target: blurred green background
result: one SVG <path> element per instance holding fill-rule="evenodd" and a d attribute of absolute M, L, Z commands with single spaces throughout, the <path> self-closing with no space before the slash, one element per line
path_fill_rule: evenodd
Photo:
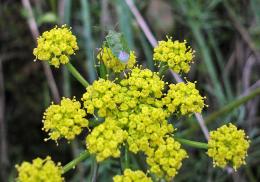
<path fill-rule="evenodd" d="M 84 137 L 78 137 L 77 141 L 71 143 L 61 142 L 57 147 L 55 142 L 42 140 L 48 135 L 41 131 L 42 125 L 42 116 L 45 109 L 51 102 L 61 96 L 75 96 L 79 99 L 85 91 L 77 81 L 69 75 L 66 69 L 59 69 L 51 68 L 58 90 L 58 94 L 54 95 L 49 86 L 44 68 L 39 61 L 33 63 L 34 57 L 31 52 L 36 45 L 30 27 L 35 19 L 37 29 L 42 32 L 51 28 L 56 25 L 66 24 L 72 27 L 73 33 L 77 36 L 80 49 L 76 55 L 72 57 L 72 64 L 91 82 L 97 77 L 94 68 L 97 48 L 101 47 L 104 37 L 110 29 L 123 32 L 130 47 L 137 53 L 138 63 L 155 70 L 152 58 L 153 49 L 124 0 L 81 0 L 77 1 L 69 0 L 23 0 L 19 1 L 11 0 L 0 0 L 0 137 L 1 141 L 0 152 L 0 181 L 14 181 L 16 174 L 14 165 L 24 160 L 30 161 L 34 158 L 49 155 L 56 161 L 61 161 L 63 165 L 71 160 L 84 149 Z M 260 113 L 259 105 L 260 69 L 260 1 L 256 0 L 134 0 L 135 4 L 158 41 L 164 39 L 168 35 L 182 42 L 185 38 L 197 53 L 189 75 L 181 75 L 189 80 L 198 82 L 197 86 L 201 93 L 207 97 L 206 103 L 210 106 L 204 110 L 203 115 L 207 122 L 208 130 L 215 129 L 221 125 L 231 121 L 241 128 L 245 129 L 251 140 L 251 146 L 248 153 L 247 164 L 240 169 L 234 174 L 229 174 L 225 171 L 212 166 L 212 162 L 203 151 L 187 148 L 190 158 L 184 161 L 183 166 L 174 181 L 250 181 L 255 182 L 260 181 Z M 175 125 L 178 129 L 178 134 L 189 139 L 207 142 L 195 118 L 190 117 L 177 120 Z M 67 181 L 89 181 L 89 176 L 92 159 L 88 159 L 74 170 L 65 175 Z M 120 169 L 118 160 L 108 160 L 99 166 L 98 181 L 109 181 Z M 146 169 L 141 156 L 131 160 Z M 165 78 L 171 82 L 175 81 L 169 72 Z M 32 11 L 34 19 L 30 19 L 30 7 Z M 252 96 L 239 99 L 248 94 Z"/>

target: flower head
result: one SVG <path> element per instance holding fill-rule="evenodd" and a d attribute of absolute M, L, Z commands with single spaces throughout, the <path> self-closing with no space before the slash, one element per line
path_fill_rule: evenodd
<path fill-rule="evenodd" d="M 113 177 L 113 181 L 116 182 L 152 182 L 152 179 L 151 178 L 146 176 L 147 175 L 143 173 L 143 172 L 139 170 L 135 171 L 133 171 L 130 169 L 125 169 L 123 175 L 115 175 L 117 176 Z"/>
<path fill-rule="evenodd" d="M 18 171 L 18 175 L 17 180 L 20 182 L 60 182 L 64 181 L 63 177 L 62 176 L 62 168 L 60 163 L 59 162 L 56 166 L 55 164 L 51 159 L 50 157 L 46 157 L 45 159 L 38 158 L 34 159 L 32 163 L 27 162 L 23 162 L 20 166 L 18 165 L 16 165 L 17 171 Z"/>
<path fill-rule="evenodd" d="M 162 99 L 164 104 L 166 105 L 167 109 L 170 113 L 172 113 L 176 112 L 182 114 L 180 115 L 185 115 L 193 113 L 201 113 L 202 110 L 204 106 L 204 98 L 200 95 L 198 90 L 195 88 L 195 84 L 191 82 L 186 83 L 181 82 L 181 83 L 174 84 L 170 84 L 170 88 L 168 91 L 167 96 Z"/>
<path fill-rule="evenodd" d="M 211 131 L 210 134 L 210 138 L 208 142 L 208 150 L 207 154 L 211 157 L 213 158 L 213 162 L 214 166 L 217 166 L 223 168 L 230 164 L 235 170 L 245 163 L 245 158 L 247 155 L 247 149 L 249 148 L 249 144 L 250 142 L 245 134 L 246 133 L 242 130 L 238 130 L 236 126 L 230 123 L 227 125 L 222 126 L 215 131 Z"/>
<path fill-rule="evenodd" d="M 86 116 L 86 112 L 82 109 L 81 110 L 81 105 L 74 97 L 72 100 L 68 98 L 62 98 L 60 105 L 53 104 L 47 108 L 47 109 L 44 114 L 43 121 L 44 127 L 43 125 L 43 130 L 47 132 L 49 132 L 49 139 L 56 140 L 60 138 L 64 138 L 68 140 L 71 140 L 75 138 L 75 136 L 80 134 L 83 128 L 88 127 L 88 120 L 84 118 Z"/>
<path fill-rule="evenodd" d="M 173 42 L 171 38 L 167 37 L 167 41 L 159 41 L 158 45 L 154 49 L 153 59 L 156 61 L 163 62 L 167 63 L 169 67 L 170 68 L 177 73 L 182 72 L 186 73 L 190 70 L 190 66 L 189 64 L 191 63 L 194 56 L 194 51 L 188 46 L 186 46 L 186 41 L 182 42 L 176 41 Z"/>
<path fill-rule="evenodd" d="M 129 90 L 128 94 L 141 100 L 145 100 L 150 97 L 151 98 L 161 98 L 163 94 L 161 93 L 164 89 L 165 83 L 160 78 L 157 73 L 155 73 L 148 69 L 141 69 L 137 67 L 136 67 L 131 70 L 131 72 L 128 78 L 122 80 L 120 83 L 123 87 L 127 87 Z"/>
<path fill-rule="evenodd" d="M 129 122 L 127 132 L 128 132 L 128 136 L 127 140 L 130 152 L 136 153 L 140 151 L 147 153 L 150 151 L 152 146 L 158 145 L 164 142 L 163 138 L 168 134 L 173 132 L 174 130 L 173 126 L 167 122 L 167 112 L 165 112 L 162 108 L 158 108 L 152 107 L 148 105 L 142 105 L 140 113 L 134 113 L 129 116 Z"/>
<path fill-rule="evenodd" d="M 109 80 L 100 79 L 96 81 L 95 80 L 93 84 L 92 85 L 87 87 L 87 92 L 83 94 L 83 95 L 82 99 L 84 103 L 84 107 L 86 108 L 88 113 L 93 114 L 94 114 L 95 108 L 98 112 L 97 113 L 99 117 L 105 117 L 113 115 L 118 112 L 118 107 L 116 107 L 124 101 L 124 97 L 122 95 L 121 90 L 121 86 Z"/>
<path fill-rule="evenodd" d="M 96 159 L 99 163 L 100 162 L 106 159 L 111 156 L 115 158 L 120 157 L 120 145 L 124 142 L 127 137 L 127 132 L 118 127 L 116 122 L 114 119 L 107 117 L 109 118 L 106 118 L 105 122 L 94 128 L 92 132 L 87 136 L 86 141 L 87 148 L 91 154 L 95 154 L 96 155 Z"/>
<path fill-rule="evenodd" d="M 62 64 L 66 64 L 69 62 L 69 58 L 73 53 L 74 55 L 75 51 L 79 49 L 76 41 L 76 37 L 72 34 L 71 30 L 64 25 L 60 28 L 56 27 L 52 29 L 49 31 L 44 32 L 37 40 L 37 48 L 34 49 L 33 52 L 37 59 L 44 61 L 49 61 L 50 64 L 57 68 Z"/>
<path fill-rule="evenodd" d="M 136 62 L 136 58 L 133 51 L 130 51 L 130 53 L 129 60 L 125 63 L 124 63 L 118 59 L 118 58 L 114 56 L 110 48 L 104 47 L 102 49 L 97 56 L 98 60 L 103 61 L 106 67 L 112 69 L 115 73 L 120 72 L 126 69 L 128 69 L 133 68 Z"/>
<path fill-rule="evenodd" d="M 171 137 L 167 137 L 164 143 L 161 144 L 156 147 L 153 148 L 152 152 L 148 153 L 147 156 L 147 160 L 146 158 L 147 163 L 150 167 L 150 171 L 160 178 L 166 178 L 164 179 L 169 180 L 171 179 L 177 174 L 179 169 L 182 165 L 182 160 L 188 157 L 186 151 L 182 149 L 180 143 L 176 141 L 172 138 Z"/>

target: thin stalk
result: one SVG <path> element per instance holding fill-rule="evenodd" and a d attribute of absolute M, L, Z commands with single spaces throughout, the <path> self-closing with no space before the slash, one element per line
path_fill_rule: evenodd
<path fill-rule="evenodd" d="M 95 158 L 93 158 L 92 168 L 91 173 L 92 171 L 91 178 L 91 182 L 96 182 L 97 180 L 98 168 L 98 164 Z"/>
<path fill-rule="evenodd" d="M 175 137 L 174 139 L 183 144 L 186 145 L 197 148 L 206 149 L 208 149 L 208 145 L 209 144 L 200 142 L 188 140 L 187 139 L 179 138 Z"/>
<path fill-rule="evenodd" d="M 131 23 L 132 19 L 132 17 L 128 8 L 125 2 L 121 0 L 116 0 L 115 3 L 116 8 L 119 22 L 119 27 L 121 32 L 122 32 L 126 39 L 128 45 L 131 50 L 135 49 L 134 48 L 134 41 Z"/>
<path fill-rule="evenodd" d="M 123 149 L 123 153 L 122 151 L 120 158 L 120 162 L 122 173 L 125 169 L 129 168 L 129 153 L 128 148 L 126 145 Z"/>
<path fill-rule="evenodd" d="M 129 155 L 128 146 L 125 146 L 124 157 L 124 167 L 125 169 L 129 168 Z"/>
<path fill-rule="evenodd" d="M 71 13 L 71 4 L 72 4 L 71 0 L 62 0 L 64 1 L 59 1 L 59 12 L 60 22 L 61 24 L 65 24 L 70 25 Z M 63 92 L 64 96 L 69 97 L 70 97 L 71 93 L 71 81 L 70 77 L 69 72 L 65 67 L 62 68 L 63 84 Z"/>
<path fill-rule="evenodd" d="M 159 75 L 161 78 L 164 74 L 165 76 L 165 73 L 169 68 L 167 64 L 165 63 L 161 63 L 161 65 L 159 71 Z"/>
<path fill-rule="evenodd" d="M 95 60 L 93 54 L 94 51 L 93 46 L 93 38 L 91 29 L 92 25 L 91 21 L 90 6 L 89 0 L 81 0 L 81 14 L 83 25 L 83 31 L 85 40 L 84 42 L 85 46 L 85 50 L 87 57 L 87 62 L 86 62 L 88 74 L 90 82 L 92 82 L 95 80 L 96 76 L 95 68 L 94 63 L 95 65 Z"/>
<path fill-rule="evenodd" d="M 143 33 L 143 32 L 140 31 L 139 27 L 136 27 L 136 31 L 140 40 L 141 45 L 144 52 L 144 54 L 146 58 L 147 66 L 150 70 L 154 71 L 155 70 L 154 65 L 153 56 L 152 58 L 153 53 L 151 49 L 151 47 L 148 43 Z"/>
<path fill-rule="evenodd" d="M 67 68 L 73 76 L 85 87 L 88 87 L 89 85 L 89 84 L 77 70 L 71 63 L 70 63 L 66 64 L 66 66 Z"/>
<path fill-rule="evenodd" d="M 245 96 L 239 98 L 230 103 L 223 107 L 219 110 L 211 114 L 205 119 L 205 123 L 208 124 L 214 121 L 218 118 L 222 117 L 228 114 L 235 109 L 240 106 L 259 95 L 260 95 L 260 88 L 259 88 L 257 89 L 256 89 L 249 94 Z M 198 129 L 198 127 L 199 126 L 195 125 L 194 126 L 182 134 L 182 136 L 190 135 L 190 134 Z"/>
<path fill-rule="evenodd" d="M 83 161 L 89 157 L 89 152 L 87 151 L 85 151 L 81 153 L 78 157 L 74 159 L 63 167 L 63 172 L 62 172 L 63 174 L 69 171 L 70 169 L 75 168 L 76 165 L 82 161 Z"/>
<path fill-rule="evenodd" d="M 249 94 L 249 95 L 239 98 L 236 100 L 232 102 L 231 102 L 225 106 L 223 107 L 219 110 L 215 112 L 210 115 L 205 119 L 206 123 L 209 123 L 215 120 L 221 116 L 225 115 L 229 113 L 234 109 L 238 107 L 246 102 L 251 99 L 259 95 L 260 95 L 260 88 L 259 88 L 257 89 L 256 89 Z"/>

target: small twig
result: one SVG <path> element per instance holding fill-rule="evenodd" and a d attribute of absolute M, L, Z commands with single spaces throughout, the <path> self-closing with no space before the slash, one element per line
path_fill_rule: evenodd
<path fill-rule="evenodd" d="M 139 25 L 143 31 L 148 40 L 153 47 L 155 47 L 157 45 L 157 41 L 153 35 L 144 19 L 134 4 L 132 0 L 125 0 L 125 1 L 129 7 L 129 8 L 135 17 Z"/>
<path fill-rule="evenodd" d="M 54 102 L 58 103 L 60 101 L 60 97 L 56 83 L 49 65 L 45 62 L 42 62 L 42 63 L 44 70 L 45 75 L 47 79 L 47 82 L 52 94 L 54 101 Z M 28 17 L 27 18 L 28 24 L 35 42 L 36 44 L 37 42 L 37 38 L 39 35 L 39 31 L 37 26 L 36 21 L 33 15 L 32 8 L 29 0 L 21 0 L 24 8 L 26 9 L 28 13 Z"/>

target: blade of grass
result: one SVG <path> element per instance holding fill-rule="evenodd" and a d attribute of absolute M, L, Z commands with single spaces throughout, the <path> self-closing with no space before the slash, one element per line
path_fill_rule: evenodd
<path fill-rule="evenodd" d="M 81 0 L 81 11 L 83 26 L 83 32 L 85 40 L 84 39 L 85 48 L 85 52 L 87 57 L 87 61 L 86 63 L 87 67 L 87 71 L 89 78 L 90 83 L 91 83 L 95 80 L 96 76 L 95 67 L 95 62 L 93 54 L 94 50 L 93 49 L 93 42 L 91 29 L 92 25 L 90 16 L 90 7 L 89 0 Z"/>
<path fill-rule="evenodd" d="M 147 63 L 147 67 L 151 70 L 154 71 L 155 67 L 154 69 L 154 65 L 153 56 L 152 58 L 153 53 L 150 46 L 147 41 L 144 35 L 139 29 L 138 27 L 136 28 L 137 30 L 138 37 L 141 43 L 141 45 L 145 55 Z"/>
<path fill-rule="evenodd" d="M 62 8 L 60 10 L 61 12 L 59 13 L 61 17 L 60 16 L 61 21 L 60 19 L 61 24 L 65 24 L 70 25 L 71 13 L 71 4 L 72 4 L 71 0 L 64 0 L 63 3 L 64 3 Z M 68 71 L 64 66 L 62 69 L 63 82 L 62 87 L 63 85 L 63 92 L 64 96 L 68 97 L 71 96 L 71 89 L 70 76 Z M 61 0 L 60 3 L 62 2 Z"/>
<path fill-rule="evenodd" d="M 260 88 L 259 88 L 250 92 L 248 95 L 244 96 L 241 97 L 237 99 L 223 107 L 219 110 L 215 112 L 214 112 L 207 117 L 206 116 L 205 121 L 207 125 L 212 122 L 216 120 L 216 119 L 224 116 L 229 114 L 230 112 L 244 104 L 248 101 L 260 95 Z M 182 135 L 188 135 L 193 132 L 200 128 L 196 125 L 193 126 L 193 127 L 183 133 Z"/>
<path fill-rule="evenodd" d="M 200 8 L 194 9 L 194 6 L 199 7 L 199 1 L 188 1 L 178 0 L 177 3 L 186 17 L 187 19 L 187 24 L 190 28 L 194 38 L 199 48 L 201 55 L 202 58 L 207 68 L 207 70 L 211 80 L 214 87 L 214 94 L 218 99 L 219 105 L 224 105 L 226 100 L 222 87 L 218 79 L 216 70 L 211 56 L 210 51 L 207 45 L 206 40 L 202 32 L 202 29 L 204 22 L 201 22 L 193 17 L 200 17 L 199 12 L 200 14 Z"/>
<path fill-rule="evenodd" d="M 115 4 L 117 12 L 117 14 L 119 22 L 119 26 L 120 30 L 124 35 L 128 44 L 129 47 L 132 51 L 134 48 L 134 42 L 132 28 L 132 18 L 128 8 L 127 7 L 124 1 L 120 0 L 116 0 L 114 4 Z"/>

